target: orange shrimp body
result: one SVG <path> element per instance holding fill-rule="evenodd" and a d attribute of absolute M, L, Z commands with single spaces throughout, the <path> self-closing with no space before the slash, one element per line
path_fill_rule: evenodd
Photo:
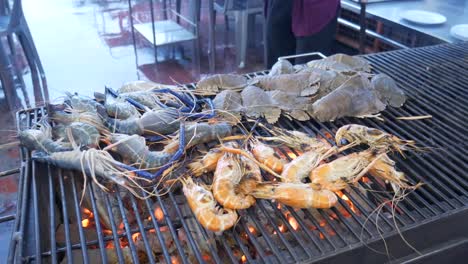
<path fill-rule="evenodd" d="M 403 151 L 411 149 L 416 149 L 414 141 L 408 140 L 404 140 L 383 131 L 377 129 L 355 124 L 352 124 L 343 126 L 336 131 L 335 140 L 338 145 L 345 145 L 350 144 L 354 145 L 365 144 L 373 148 L 386 150 L 389 148 L 398 151 L 400 154 Z"/>
<path fill-rule="evenodd" d="M 284 166 L 287 162 L 281 158 L 275 151 L 274 149 L 258 141 L 254 143 L 252 145 L 252 149 L 251 151 L 257 161 L 258 161 L 272 170 L 277 173 L 281 173 L 283 170 Z"/>
<path fill-rule="evenodd" d="M 217 165 L 218 160 L 220 159 L 223 154 L 224 153 L 217 148 L 213 148 L 215 149 L 210 149 L 210 151 L 205 154 L 201 159 L 197 160 L 194 161 L 187 165 L 188 167 L 191 171 L 193 175 L 198 177 L 205 173 L 211 172 L 215 170 Z"/>
<path fill-rule="evenodd" d="M 243 194 L 251 194 L 256 187 L 258 183 L 262 181 L 262 177 L 260 168 L 257 164 L 247 157 L 241 156 L 240 161 L 241 159 L 241 166 L 243 167 L 244 173 L 243 177 L 237 188 L 238 192 L 239 192 Z"/>
<path fill-rule="evenodd" d="M 239 160 L 236 155 L 229 153 L 225 153 L 218 161 L 214 176 L 212 187 L 213 195 L 218 202 L 226 208 L 233 209 L 247 209 L 255 203 L 255 198 L 250 195 L 248 195 L 236 192 L 238 186 L 242 179 L 243 174 Z"/>
<path fill-rule="evenodd" d="M 311 181 L 316 187 L 333 191 L 337 191 L 347 187 L 348 183 L 356 181 L 368 171 L 373 164 L 372 164 L 375 159 L 375 156 L 372 151 L 368 150 L 356 153 L 352 153 L 346 156 L 343 156 L 328 163 L 319 166 L 311 172 L 310 177 Z"/>
<path fill-rule="evenodd" d="M 291 182 L 300 183 L 304 179 L 308 177 L 310 173 L 319 163 L 323 159 L 323 155 L 319 152 L 315 151 L 307 151 L 300 155 L 289 163 L 285 165 L 285 166 L 281 175 L 283 177 L 282 180 L 284 182 Z"/>
<path fill-rule="evenodd" d="M 380 178 L 386 181 L 390 182 L 393 190 L 397 193 L 399 192 L 401 187 L 410 187 L 406 182 L 405 174 L 402 172 L 396 170 L 395 166 L 395 162 L 385 155 L 376 161 L 374 165 L 370 168 L 369 172 L 372 176 Z"/>
<path fill-rule="evenodd" d="M 328 190 L 315 190 L 311 184 L 297 183 L 262 183 L 258 184 L 252 195 L 257 198 L 268 199 L 273 199 L 283 204 L 297 208 L 329 208 L 335 205 L 338 200 L 337 196 L 332 192 Z"/>
<path fill-rule="evenodd" d="M 193 182 L 191 178 L 182 180 L 183 188 L 183 192 L 192 211 L 199 222 L 205 228 L 214 232 L 221 232 L 231 228 L 236 223 L 238 216 L 235 210 L 220 208 L 216 206 L 216 202 L 212 194 L 205 186 L 201 186 Z"/>

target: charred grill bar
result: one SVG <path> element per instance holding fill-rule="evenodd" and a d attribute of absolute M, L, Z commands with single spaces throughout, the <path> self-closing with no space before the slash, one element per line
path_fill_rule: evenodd
<path fill-rule="evenodd" d="M 257 200 L 256 206 L 239 212 L 241 216 L 238 224 L 220 237 L 208 232 L 199 225 L 180 191 L 140 202 L 134 196 L 122 194 L 116 186 L 113 194 L 104 194 L 88 181 L 86 186 L 90 203 L 85 215 L 81 201 L 82 177 L 80 173 L 60 170 L 32 161 L 26 148 L 21 150 L 22 163 L 15 230 L 10 248 L 9 261 L 16 262 L 30 261 L 38 263 L 50 263 L 79 261 L 84 263 L 107 262 L 119 262 L 224 263 L 229 262 L 278 263 L 321 260 L 336 261 L 352 258 L 371 263 L 393 260 L 429 259 L 437 262 L 437 253 L 429 253 L 437 247 L 448 254 L 457 255 L 467 246 L 468 228 L 465 222 L 468 216 L 467 132 L 468 78 L 468 44 L 449 45 L 402 50 L 365 56 L 372 64 L 375 71 L 391 75 L 410 98 L 401 109 L 388 109 L 381 114 L 385 122 L 372 119 L 340 119 L 333 123 L 303 122 L 281 119 L 279 125 L 287 129 L 296 129 L 328 139 L 342 124 L 357 123 L 381 129 L 400 137 L 416 140 L 427 151 L 420 153 L 411 153 L 405 158 L 394 155 L 398 168 L 406 174 L 412 184 L 423 182 L 423 186 L 399 202 L 391 202 L 392 196 L 386 189 L 385 183 L 367 177 L 355 187 L 343 191 L 338 205 L 328 210 L 298 210 L 266 200 Z M 18 128 L 23 129 L 29 127 L 45 113 L 45 109 L 39 108 L 18 112 Z M 431 119 L 412 121 L 399 120 L 395 117 L 432 115 Z M 104 227 L 102 221 L 98 206 L 103 206 L 110 224 Z M 298 154 L 283 148 L 281 154 L 291 157 Z M 254 132 L 261 134 L 267 133 L 258 127 Z M 248 74 L 252 77 L 266 72 Z"/>

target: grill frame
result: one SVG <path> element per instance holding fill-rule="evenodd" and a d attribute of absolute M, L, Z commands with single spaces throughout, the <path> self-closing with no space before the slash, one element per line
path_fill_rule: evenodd
<path fill-rule="evenodd" d="M 404 214 L 396 214 L 394 219 L 380 216 L 378 220 L 382 222 L 383 235 L 394 260 L 414 253 L 400 237 L 399 232 L 416 247 L 423 248 L 425 243 L 436 245 L 448 240 L 468 236 L 468 227 L 463 226 L 463 219 L 468 216 L 468 181 L 466 173 L 466 138 L 462 121 L 467 112 L 462 102 L 468 102 L 467 94 L 462 92 L 468 85 L 468 78 L 462 75 L 452 81 L 458 71 L 462 72 L 468 69 L 468 44 L 445 44 L 415 49 L 394 51 L 365 56 L 377 72 L 384 72 L 395 78 L 410 98 L 401 109 L 386 109 L 382 114 L 386 121 L 382 122 L 369 119 L 344 118 L 333 122 L 319 123 L 313 120 L 306 122 L 291 121 L 281 118 L 280 126 L 290 129 L 299 129 L 310 134 L 326 137 L 326 133 L 332 133 L 341 125 L 352 123 L 364 124 L 383 129 L 397 136 L 414 139 L 422 146 L 438 149 L 429 153 L 411 154 L 405 159 L 396 155 L 397 166 L 407 174 L 412 182 L 423 181 L 428 183 L 397 206 Z M 359 256 L 365 261 L 390 260 L 387 256 L 372 251 L 368 247 L 385 252 L 385 245 L 374 226 L 366 224 L 366 206 L 372 208 L 375 203 L 356 188 L 344 192 L 363 215 L 354 214 L 346 202 L 340 199 L 339 205 L 352 216 L 348 218 L 336 208 L 325 210 L 304 210 L 304 215 L 317 229 L 312 231 L 293 208 L 283 206 L 299 223 L 299 231 L 290 232 L 296 241 L 289 240 L 286 233 L 281 233 L 274 219 L 267 210 L 273 209 L 274 217 L 280 219 L 288 230 L 293 230 L 282 211 L 277 210 L 275 202 L 259 200 L 255 208 L 240 211 L 241 219 L 233 231 L 225 232 L 216 249 L 209 243 L 213 261 L 220 263 L 228 259 L 233 262 L 239 262 L 239 258 L 229 245 L 228 240 L 237 242 L 241 253 L 250 262 L 286 262 L 336 260 Z M 53 202 L 58 198 L 53 188 L 58 183 L 60 199 L 64 200 L 66 195 L 65 175 L 71 183 L 74 208 L 62 207 L 61 214 L 69 216 L 74 214 L 77 222 L 81 221 L 76 177 L 65 171 L 53 169 L 49 166 L 31 161 L 29 152 L 21 147 L 21 167 L 18 197 L 18 206 L 12 242 L 10 246 L 9 263 L 32 260 L 40 263 L 42 259 L 37 259 L 33 256 L 50 256 L 50 261 L 56 263 L 63 251 L 70 257 L 74 248 L 85 248 L 84 231 L 78 224 L 80 243 L 71 245 L 68 217 L 64 217 L 66 246 L 60 248 L 55 241 L 56 214 L 60 214 Z M 165 198 L 157 197 L 156 201 L 146 200 L 145 207 L 152 217 L 151 226 L 144 226 L 139 213 L 135 214 L 138 228 L 131 229 L 120 194 L 115 193 L 126 230 L 132 230 L 118 235 L 115 220 L 111 213 L 113 235 L 104 236 L 101 225 L 96 218 L 97 240 L 86 244 L 97 244 L 102 250 L 106 241 L 112 240 L 117 244 L 121 235 L 128 238 L 133 263 L 140 263 L 131 236 L 134 232 L 140 232 L 146 251 L 150 249 L 148 238 L 143 230 L 154 229 L 160 244 L 165 242 L 160 230 L 161 224 L 156 220 L 151 208 L 154 202 L 160 206 L 164 214 L 169 231 L 174 240 L 176 252 L 184 256 L 184 248 L 178 238 L 178 229 L 184 229 L 187 234 L 187 247 L 193 251 L 195 260 L 205 262 L 189 226 L 189 219 L 194 217 L 190 210 L 187 217 L 178 205 L 178 196 L 170 192 Z M 18 130 L 30 125 L 45 111 L 44 107 L 19 111 L 17 115 Z M 275 238 L 259 222 L 255 223 L 257 232 L 262 234 L 264 245 L 249 229 L 250 219 L 258 219 L 262 213 L 278 234 Z M 39 206 L 45 199 L 51 211 L 48 235 L 49 241 L 45 240 L 41 232 L 44 215 Z M 398 121 L 394 117 L 433 114 L 432 120 Z M 170 219 L 166 202 L 174 208 L 178 219 Z M 197 224 L 202 237 L 208 240 L 212 235 Z M 122 250 L 117 246 L 117 257 L 121 263 L 124 259 Z M 241 232 L 245 232 L 252 245 L 243 243 Z M 249 246 L 257 251 L 258 257 L 254 260 L 249 251 Z M 131 196 L 131 205 L 134 210 L 139 211 L 135 198 Z M 169 249 L 163 249 L 164 260 L 170 261 Z M 91 196 L 93 213 L 98 218 L 96 203 Z M 108 213 L 112 212 L 108 194 L 105 202 Z M 52 247 L 44 252 L 40 248 L 49 242 Z M 107 262 L 107 255 L 100 249 L 102 261 Z M 84 263 L 89 263 L 88 254 L 83 250 Z M 47 197 L 40 196 L 40 190 L 49 190 Z M 246 74 L 250 78 L 268 71 Z M 331 228 L 336 235 L 330 236 L 325 228 Z M 264 247 L 265 243 L 273 253 L 269 256 Z M 181 263 L 191 263 L 187 258 L 181 257 Z M 150 263 L 157 261 L 148 253 Z M 323 219 L 327 223 L 323 228 L 319 222 Z M 323 233 L 325 239 L 321 240 L 317 232 Z M 329 219 L 334 213 L 339 220 Z M 448 80 L 434 83 L 436 79 Z M 452 109 L 442 109 L 449 104 Z M 361 241 L 360 236 L 365 234 L 366 238 Z M 404 71 L 412 69 L 411 75 Z M 442 79 L 440 73 L 448 76 Z M 385 206 L 384 211 L 392 210 Z M 358 184 L 364 188 L 363 182 Z"/>

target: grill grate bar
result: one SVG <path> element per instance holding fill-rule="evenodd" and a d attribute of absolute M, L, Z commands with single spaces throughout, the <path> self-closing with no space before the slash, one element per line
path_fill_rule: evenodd
<path fill-rule="evenodd" d="M 277 235 L 283 244 L 289 252 L 289 253 L 293 258 L 295 262 L 299 261 L 296 254 L 294 254 L 294 251 L 291 245 L 287 241 L 285 238 L 283 233 L 279 228 L 268 212 L 266 212 L 266 210 L 263 204 L 264 201 L 257 201 L 257 205 L 259 209 L 265 216 L 268 220 L 268 221 L 272 226 L 275 231 L 276 231 Z M 286 225 L 287 221 L 282 223 L 282 225 Z M 274 209 L 275 212 L 278 211 Z M 267 238 L 270 239 L 270 237 Z"/>
<path fill-rule="evenodd" d="M 154 228 L 159 241 L 160 245 L 166 245 L 165 239 L 164 238 L 161 232 L 159 223 L 158 222 L 153 210 L 152 209 L 154 204 L 152 203 L 150 199 L 145 199 L 145 203 L 146 207 L 150 214 L 151 220 L 151 222 Z M 163 248 L 162 246 L 163 255 L 164 259 L 167 263 L 171 261 L 171 259 L 167 248 L 164 246 Z"/>
<path fill-rule="evenodd" d="M 426 162 L 418 155 L 414 155 L 413 157 L 417 159 L 426 165 L 426 166 L 423 167 L 429 167 L 434 171 L 438 172 L 440 175 L 444 175 L 444 173 L 440 173 L 439 167 L 441 170 L 446 171 L 447 175 L 451 175 L 452 173 L 446 168 L 448 167 L 441 164 L 436 160 L 435 159 L 432 163 Z M 438 182 L 439 186 L 443 188 L 447 193 L 448 194 L 454 196 L 462 205 L 463 203 L 448 187 L 441 183 L 439 178 L 434 178 L 436 179 L 431 179 Z M 442 178 L 449 183 L 449 184 L 452 188 L 457 190 L 464 194 L 467 192 L 460 188 L 460 186 L 456 184 L 450 179 L 447 177 L 443 176 L 440 178 Z M 425 171 L 425 175 L 431 175 L 431 173 L 424 168 L 419 164 L 415 162 L 409 161 L 409 162 L 413 164 L 417 167 L 421 167 L 421 170 Z M 387 131 L 399 137 L 403 137 L 400 134 L 385 125 L 381 125 L 384 126 Z M 433 166 L 434 164 L 438 165 L 439 169 Z M 373 124 L 375 124 L 372 120 L 368 121 Z M 413 175 L 417 175 L 419 174 L 415 174 Z"/>
<path fill-rule="evenodd" d="M 118 258 L 120 263 L 124 263 L 124 259 L 121 247 L 120 246 L 120 242 L 118 234 L 117 227 L 114 220 L 113 220 L 111 221 L 110 222 L 111 226 L 110 226 L 112 233 L 112 239 L 113 239 Z M 109 196 L 106 195 L 105 198 L 106 209 L 109 216 L 113 215 L 112 214 L 112 210 L 110 204 Z"/>
<path fill-rule="evenodd" d="M 248 210 L 247 208 L 247 215 L 248 213 L 250 219 L 253 219 L 253 223 L 255 224 L 255 229 L 260 231 L 261 234 L 270 249 L 279 261 L 283 263 L 287 261 L 283 258 L 283 255 L 279 252 L 278 247 L 274 244 L 273 240 L 269 237 L 268 231 L 264 228 L 259 219 L 257 219 L 258 216 L 253 213 L 253 209 L 252 211 L 250 207 Z"/>
<path fill-rule="evenodd" d="M 51 172 L 51 166 L 47 164 L 47 171 L 49 187 L 48 189 L 49 193 L 49 207 L 51 212 L 50 217 L 50 223 L 49 227 L 50 231 L 51 251 L 52 264 L 53 263 L 57 263 L 57 255 L 56 234 L 55 230 L 56 226 L 55 207 L 55 198 L 54 181 Z M 81 233 L 80 236 L 81 238 Z"/>
<path fill-rule="evenodd" d="M 419 206 L 415 206 L 415 204 L 410 200 L 409 202 L 411 206 L 417 210 L 418 212 L 419 213 L 424 216 L 425 214 L 426 213 L 422 213 L 424 212 L 417 207 Z M 412 221 L 412 222 L 416 222 L 415 218 L 407 211 L 409 210 L 404 209 L 407 216 L 409 216 Z M 415 197 L 420 201 L 427 204 L 427 202 L 425 202 L 425 200 L 416 193 Z M 335 130 L 339 129 L 338 128 L 338 127 L 332 124 L 331 123 L 331 127 Z M 410 179 L 409 179 L 411 184 L 415 184 L 415 182 Z M 375 184 L 379 186 L 381 185 L 379 184 Z M 436 215 L 435 213 L 434 215 Z M 414 195 L 414 192 L 413 193 Z M 388 196 L 387 197 L 388 199 Z M 400 204 L 401 206 L 401 203 Z"/>
<path fill-rule="evenodd" d="M 173 192 L 169 192 L 168 195 L 170 199 L 171 200 L 177 215 L 180 220 L 181 218 L 181 222 L 186 234 L 189 241 L 190 246 L 191 246 L 196 258 L 200 263 L 204 263 L 204 261 L 200 253 L 200 250 L 198 250 L 196 243 L 195 243 L 191 233 L 185 221 L 183 221 L 183 216 L 176 202 L 172 193 Z"/>
<path fill-rule="evenodd" d="M 84 263 L 89 263 L 89 261 L 87 249 L 86 244 L 86 240 L 81 222 L 82 220 L 80 216 L 81 216 L 80 208 L 77 195 L 76 182 L 75 172 L 74 174 L 73 172 L 73 177 L 70 179 L 72 186 L 71 185 L 73 199 L 74 203 L 74 207 L 75 211 L 76 221 L 78 228 L 80 240 L 81 249 Z M 55 255 L 55 252 L 53 252 L 53 255 Z"/>
<path fill-rule="evenodd" d="M 36 256 L 40 256 L 41 250 L 40 228 L 39 227 L 39 214 L 38 197 L 36 177 L 32 177 L 32 193 L 33 197 L 34 215 L 35 220 L 34 227 L 35 244 Z M 36 162 L 32 162 L 32 174 L 36 176 Z M 36 260 L 38 264 L 42 263 L 42 259 L 41 258 L 37 258 Z"/>
<path fill-rule="evenodd" d="M 131 253 L 131 255 L 133 263 L 139 263 L 139 259 L 137 254 L 136 247 L 132 238 L 132 234 L 128 219 L 125 213 L 124 206 L 120 193 L 121 189 L 120 188 L 115 186 L 114 189 L 114 193 L 115 197 L 117 200 L 118 206 L 122 217 L 122 221 L 124 225 L 125 230 L 127 231 L 126 234 Z M 114 222 L 113 215 L 110 215 L 112 221 Z M 87 188 L 91 187 L 90 183 Z M 92 190 L 89 192 L 92 193 Z M 97 219 L 96 222 L 98 222 Z M 102 247 L 101 250 L 102 252 Z"/>
<path fill-rule="evenodd" d="M 62 204 L 63 222 L 66 242 L 71 241 L 70 234 L 70 225 L 67 215 L 68 217 L 68 210 L 67 205 L 68 204 L 64 203 Z M 63 175 L 62 171 L 61 169 L 57 169 L 59 181 L 59 185 L 60 191 L 61 201 L 66 201 L 65 191 L 63 179 L 62 175 Z M 72 256 L 72 250 L 71 243 L 66 243 L 66 252 L 67 256 Z M 68 258 L 68 263 L 72 263 L 72 262 L 71 258 Z"/>
<path fill-rule="evenodd" d="M 413 112 L 430 114 L 434 117 L 431 121 L 444 128 L 448 131 L 463 138 L 464 136 L 460 134 L 457 130 L 448 125 L 449 124 L 460 129 L 463 129 L 454 119 L 446 117 L 451 114 L 444 111 L 435 111 L 435 109 L 441 109 L 439 108 L 435 108 L 430 106 L 436 106 L 436 103 L 429 100 L 425 101 L 421 104 L 413 104 L 410 99 L 403 108 L 399 108 L 397 111 L 403 113 L 399 110 L 404 110 L 406 109 Z M 401 73 L 395 70 L 392 70 L 389 66 L 385 66 L 386 61 L 382 59 L 378 58 L 373 58 L 368 61 L 379 63 L 375 68 L 376 70 L 381 69 L 385 72 L 391 75 L 394 79 L 404 80 L 405 83 L 409 83 L 415 86 L 420 85 L 420 81 L 410 76 Z M 404 89 L 405 92 L 413 98 L 417 98 L 417 100 L 422 100 L 429 96 L 423 93 L 419 92 L 420 90 L 417 92 L 411 89 Z M 457 103 L 450 102 L 452 106 L 456 106 Z M 422 88 L 427 89 L 427 85 Z M 441 120 L 445 122 L 439 121 Z"/>
<path fill-rule="evenodd" d="M 178 252 L 180 256 L 184 256 L 184 250 L 181 245 L 177 235 L 177 233 L 174 227 L 174 225 L 171 219 L 170 219 L 168 211 L 161 198 L 159 192 L 155 189 L 155 193 L 157 200 L 158 204 L 160 207 L 165 217 L 166 222 L 175 244 Z M 184 257 L 180 258 L 184 264 L 188 263 L 188 260 Z M 152 213 L 152 218 L 156 218 L 153 212 Z"/>
<path fill-rule="evenodd" d="M 108 194 L 88 183 L 86 185 L 92 197 L 91 204 L 96 223 L 97 240 L 87 241 L 85 230 L 80 224 L 79 185 L 78 178 L 63 171 L 31 161 L 30 155 L 25 149 L 21 149 L 22 166 L 15 231 L 23 235 L 11 243 L 9 260 L 33 260 L 41 256 L 55 262 L 66 253 L 70 263 L 76 250 L 80 250 L 85 263 L 90 261 L 87 254 L 96 247 L 103 262 L 107 262 L 105 245 L 114 242 L 118 260 L 123 263 L 125 259 L 119 241 L 126 238 L 133 262 L 137 264 L 141 251 L 146 250 L 149 262 L 153 263 L 161 261 L 172 262 L 175 256 L 181 263 L 206 262 L 223 263 L 229 261 L 235 263 L 247 261 L 254 263 L 272 262 L 279 263 L 321 260 L 362 247 L 367 244 L 434 220 L 445 215 L 451 215 L 465 209 L 468 195 L 468 179 L 464 169 L 467 161 L 465 116 L 467 112 L 468 99 L 464 89 L 468 84 L 468 78 L 464 73 L 468 68 L 466 57 L 468 45 L 459 44 L 390 52 L 365 56 L 376 70 L 391 75 L 408 95 L 409 99 L 402 108 L 396 109 L 390 107 L 381 114 L 385 122 L 369 119 L 348 118 L 330 122 L 320 123 L 313 120 L 302 122 L 280 118 L 279 126 L 290 130 L 299 129 L 311 135 L 316 135 L 334 143 L 328 136 L 343 124 L 356 123 L 378 128 L 403 138 L 413 139 L 421 146 L 431 151 L 411 154 L 405 158 L 397 154 L 391 155 L 400 170 L 406 174 L 410 183 L 425 182 L 423 186 L 410 194 L 396 205 L 391 202 L 393 192 L 388 192 L 389 186 L 381 180 L 369 175 L 369 181 L 359 181 L 357 185 L 343 190 L 337 206 L 328 210 L 314 209 L 295 209 L 272 201 L 258 200 L 256 206 L 239 212 L 240 220 L 233 230 L 224 232 L 222 236 L 216 236 L 202 227 L 186 204 L 181 204 L 178 199 L 184 199 L 178 188 L 163 199 L 158 192 L 156 199 L 139 202 L 135 197 L 125 198 L 119 191 Z M 45 108 L 23 110 L 17 115 L 19 129 L 29 127 L 45 113 Z M 159 244 L 167 245 L 167 235 L 172 237 L 174 247 L 170 249 L 163 246 L 157 257 L 151 253 L 150 232 L 154 228 Z M 95 197 L 103 197 L 105 206 L 110 219 L 110 226 L 101 225 Z M 62 215 L 66 242 L 62 247 L 57 245 L 55 224 Z M 118 215 L 111 206 L 112 194 L 117 200 L 124 229 L 117 228 L 116 220 Z M 409 121 L 395 120 L 399 116 L 410 116 L 432 114 L 432 119 Z M 69 241 L 73 234 L 70 229 L 74 224 L 72 219 L 77 219 L 80 242 Z M 43 232 L 39 231 L 46 214 L 52 219 L 45 226 L 51 229 L 45 232 L 48 241 L 40 238 Z M 42 212 L 37 208 L 43 198 L 48 201 L 49 212 Z M 164 221 L 156 218 L 153 205 L 159 206 L 164 216 Z M 298 153 L 281 146 L 279 154 L 289 159 L 288 153 Z M 40 171 L 48 167 L 46 182 L 39 181 Z M 258 127 L 253 131 L 258 135 L 270 135 L 266 129 Z M 135 244 L 131 236 L 139 232 L 142 240 Z M 210 252 L 210 262 L 201 251 L 208 247 Z M 249 74 L 250 78 L 269 73 L 263 71 Z M 112 235 L 105 235 L 102 231 L 106 228 L 112 229 Z M 71 179 L 72 194 L 65 196 Z M 289 222 L 292 217 L 297 223 L 297 229 Z M 200 239 L 215 242 L 202 245 Z M 268 181 L 274 178 L 269 175 L 262 175 Z M 380 205 L 379 214 L 373 209 Z M 151 217 L 147 222 L 145 218 L 148 212 Z M 43 188 L 50 193 L 42 195 Z M 128 214 L 132 211 L 135 215 L 135 219 Z M 129 212 L 123 205 L 130 205 Z M 376 191 L 366 191 L 369 187 Z M 181 236 L 185 232 L 185 241 Z M 64 198 L 71 198 L 70 203 Z"/>
<path fill-rule="evenodd" d="M 255 249 L 257 253 L 260 257 L 260 260 L 262 260 L 266 258 L 266 254 L 264 250 L 260 245 L 254 235 L 249 229 L 247 224 L 242 217 L 242 214 L 241 217 L 240 223 L 241 223 L 245 233 L 246 233 L 249 239 L 255 248 Z"/>
<path fill-rule="evenodd" d="M 107 255 L 105 251 L 105 247 L 103 235 L 103 230 L 102 230 L 100 218 L 99 213 L 97 207 L 93 186 L 89 183 L 88 186 L 90 193 L 89 191 L 92 208 L 92 210 L 94 215 L 96 227 L 98 238 L 99 247 L 100 249 L 101 259 L 103 263 L 107 263 L 108 262 L 107 257 Z M 64 214 L 65 217 L 68 214 Z M 73 255 L 67 255 L 70 257 Z"/>
<path fill-rule="evenodd" d="M 137 224 L 139 228 L 140 234 L 143 240 L 144 244 L 147 254 L 146 254 L 149 259 L 150 264 L 155 262 L 155 261 L 153 256 L 151 247 L 148 240 L 140 215 L 137 204 L 136 203 L 134 195 L 130 195 L 130 198 L 135 218 L 136 218 Z"/>

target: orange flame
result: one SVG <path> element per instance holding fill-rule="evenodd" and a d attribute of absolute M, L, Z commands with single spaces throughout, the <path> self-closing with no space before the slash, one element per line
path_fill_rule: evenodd
<path fill-rule="evenodd" d="M 286 228 L 284 224 L 280 224 L 282 225 L 279 225 L 279 228 L 280 232 L 284 233 L 286 230 Z"/>
<path fill-rule="evenodd" d="M 297 221 L 294 217 L 290 216 L 288 217 L 288 221 L 291 226 L 294 230 L 297 230 L 299 227 L 299 225 Z"/>
<path fill-rule="evenodd" d="M 180 262 L 179 258 L 176 256 L 171 256 L 171 264 L 179 264 Z"/>
<path fill-rule="evenodd" d="M 133 234 L 132 235 L 132 239 L 135 243 L 140 237 L 140 233 L 138 232 Z"/>
<path fill-rule="evenodd" d="M 85 228 L 89 226 L 90 224 L 90 220 L 89 219 L 85 219 L 83 220 L 82 221 L 82 227 L 86 227 Z"/>
<path fill-rule="evenodd" d="M 158 205 L 154 210 L 154 214 L 158 222 L 161 222 L 164 218 L 164 214 L 160 207 Z"/>
<path fill-rule="evenodd" d="M 297 156 L 294 152 L 290 151 L 288 151 L 287 154 L 291 159 L 295 159 Z"/>
<path fill-rule="evenodd" d="M 351 210 L 353 212 L 358 214 L 359 213 L 352 201 L 342 192 L 341 191 L 337 191 L 336 194 L 347 203 Z M 350 217 L 352 215 L 345 215 L 346 217 Z"/>
<path fill-rule="evenodd" d="M 93 212 L 86 208 L 83 208 L 83 213 L 84 213 L 90 216 L 91 218 L 93 216 Z"/>
<path fill-rule="evenodd" d="M 242 263 L 246 263 L 247 261 L 247 259 L 245 255 L 242 255 L 241 259 Z"/>
<path fill-rule="evenodd" d="M 367 183 L 371 182 L 370 181 L 370 179 L 369 178 L 364 176 L 364 177 L 361 178 L 362 182 Z"/>
<path fill-rule="evenodd" d="M 320 239 L 323 239 L 321 240 L 325 239 L 325 235 L 324 237 L 323 233 L 319 232 L 319 235 Z"/>

